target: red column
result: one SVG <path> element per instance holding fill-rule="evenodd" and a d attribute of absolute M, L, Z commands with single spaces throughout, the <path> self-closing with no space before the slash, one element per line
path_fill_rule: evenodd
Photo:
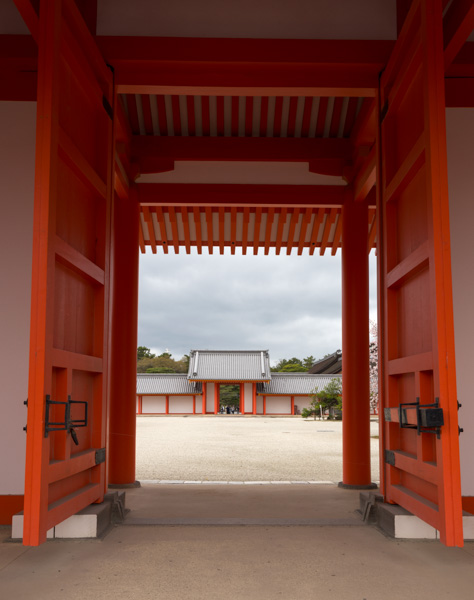
<path fill-rule="evenodd" d="M 239 408 L 239 412 L 243 415 L 245 411 L 244 406 L 244 387 L 243 383 L 240 383 L 240 389 Z"/>
<path fill-rule="evenodd" d="M 294 415 L 295 414 L 294 407 L 294 396 L 291 396 L 291 415 Z"/>
<path fill-rule="evenodd" d="M 138 396 L 138 414 L 142 414 L 142 395 Z"/>
<path fill-rule="evenodd" d="M 266 415 L 266 396 L 263 396 L 263 414 Z"/>
<path fill-rule="evenodd" d="M 339 485 L 343 487 L 355 487 L 360 488 L 371 487 L 370 458 L 370 413 L 369 390 L 369 282 L 368 259 L 368 209 L 367 202 L 354 202 L 351 194 L 347 193 L 342 211 L 342 346 L 343 372 L 343 480 Z"/>
<path fill-rule="evenodd" d="M 129 199 L 124 199 L 115 195 L 113 209 L 110 319 L 111 328 L 109 405 L 108 476 L 109 484 L 120 486 L 137 486 L 135 479 L 136 411 L 136 371 L 139 249 L 139 213 L 136 195 L 132 189 Z"/>
<path fill-rule="evenodd" d="M 196 397 L 197 396 L 193 395 L 193 414 L 196 414 Z"/>
<path fill-rule="evenodd" d="M 205 415 L 207 411 L 206 410 L 207 394 L 206 396 L 207 389 L 206 385 L 207 386 L 206 382 L 202 382 L 202 414 Z"/>
<path fill-rule="evenodd" d="M 253 383 L 252 385 L 253 403 L 253 409 L 252 411 L 254 415 L 257 413 L 256 393 L 256 383 Z"/>
<path fill-rule="evenodd" d="M 219 403 L 219 398 L 220 386 L 216 381 L 214 384 L 214 414 L 216 414 L 218 413 Z"/>
<path fill-rule="evenodd" d="M 165 412 L 168 416 L 169 412 L 169 397 L 167 394 L 165 397 Z"/>

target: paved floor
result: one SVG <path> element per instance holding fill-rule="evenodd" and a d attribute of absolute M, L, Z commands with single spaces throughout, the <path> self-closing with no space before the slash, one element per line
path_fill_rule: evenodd
<path fill-rule="evenodd" d="M 213 417 L 137 417 L 137 479 L 142 480 L 277 481 L 324 481 L 339 482 L 342 478 L 342 423 L 337 421 L 304 420 L 300 417 L 280 418 L 264 417 L 252 418 L 228 415 Z M 371 441 L 372 465 L 372 481 L 379 481 L 378 448 L 379 440 L 374 437 Z M 378 422 L 371 422 L 371 435 L 378 436 Z"/>
<path fill-rule="evenodd" d="M 150 485 L 126 493 L 131 510 L 127 525 L 116 526 L 102 540 L 50 541 L 38 548 L 26 548 L 17 543 L 0 543 L 0 598 L 20 600 L 46 599 L 133 600 L 273 600 L 277 598 L 293 600 L 471 600 L 474 581 L 474 542 L 462 548 L 447 549 L 437 542 L 408 542 L 389 539 L 373 528 L 362 524 L 353 512 L 357 502 L 357 492 L 342 490 L 333 485 L 319 486 L 169 486 Z M 155 518 L 183 519 L 191 515 L 195 518 L 226 518 L 230 515 L 259 520 L 273 516 L 281 525 L 227 526 L 143 526 Z M 296 515 L 319 520 L 319 525 L 291 526 L 283 523 Z M 5 539 L 9 533 L 4 528 L 0 533 Z"/>

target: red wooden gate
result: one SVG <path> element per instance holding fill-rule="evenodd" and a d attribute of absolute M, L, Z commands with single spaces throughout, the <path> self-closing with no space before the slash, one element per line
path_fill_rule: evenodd
<path fill-rule="evenodd" d="M 70 0 L 41 1 L 39 28 L 38 90 L 32 297 L 24 532 L 24 545 L 37 545 L 45 541 L 47 530 L 92 502 L 102 501 L 105 490 L 106 402 L 107 366 L 110 222 L 112 179 L 112 111 L 113 85 L 111 73 L 102 60 L 74 2 Z"/>
<path fill-rule="evenodd" d="M 381 77 L 379 149 L 382 160 L 378 199 L 380 243 L 379 294 L 382 318 L 380 323 L 383 359 L 383 413 L 382 443 L 384 464 L 382 486 L 386 501 L 399 504 L 439 530 L 442 542 L 448 545 L 463 545 L 453 325 L 445 128 L 444 74 L 441 0 L 414 0 L 388 65 Z"/>

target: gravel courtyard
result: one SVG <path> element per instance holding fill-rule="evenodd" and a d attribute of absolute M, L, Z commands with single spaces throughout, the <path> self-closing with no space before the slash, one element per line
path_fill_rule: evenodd
<path fill-rule="evenodd" d="M 205 417 L 179 416 L 165 417 L 143 416 L 137 417 L 137 480 L 230 481 L 315 481 L 339 482 L 342 478 L 342 422 L 305 420 L 301 418 L 267 417 L 252 418 L 227 415 Z M 379 482 L 378 439 L 371 438 L 372 481 Z M 378 436 L 378 422 L 371 422 L 371 436 Z"/>

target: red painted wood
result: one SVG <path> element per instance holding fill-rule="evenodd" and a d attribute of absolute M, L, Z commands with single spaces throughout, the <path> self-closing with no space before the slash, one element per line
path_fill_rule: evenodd
<path fill-rule="evenodd" d="M 92 502 L 102 500 L 106 487 L 106 465 L 76 461 L 76 456 L 87 456 L 106 446 L 107 388 L 110 263 L 110 239 L 113 162 L 113 122 L 102 105 L 102 93 L 113 107 L 112 79 L 76 6 L 70 0 L 41 2 L 39 29 L 38 86 L 38 118 L 37 123 L 32 295 L 25 492 L 24 544 L 37 545 L 45 541 L 47 530 Z M 65 403 L 69 399 L 88 402 L 88 427 L 77 429 L 78 445 L 74 445 L 67 431 L 44 433 L 46 395 Z M 65 408 L 57 406 L 50 411 L 53 420 L 60 420 Z M 83 416 L 83 406 L 71 405 L 72 419 Z M 75 167 L 64 151 L 66 147 L 73 152 Z"/>
<path fill-rule="evenodd" d="M 344 359 L 343 368 L 343 484 L 363 486 L 371 484 L 370 455 L 370 413 L 369 390 L 369 355 L 367 349 L 369 345 L 369 279 L 367 245 L 367 236 L 368 208 L 365 202 L 346 201 L 342 211 L 342 350 Z"/>
<path fill-rule="evenodd" d="M 383 422 L 381 430 L 382 450 L 392 450 L 396 457 L 395 466 L 383 464 L 382 487 L 386 500 L 400 504 L 440 531 L 441 542 L 449 546 L 463 545 L 454 345 L 446 156 L 442 8 L 440 0 L 414 0 L 389 63 L 381 78 L 381 106 L 386 114 L 381 127 L 378 150 L 382 157 L 378 207 L 378 252 L 381 259 L 379 271 L 379 302 L 381 313 L 379 329 L 383 345 L 381 408 L 396 409 L 400 403 L 414 402 L 418 397 L 421 404 L 431 404 L 438 398 L 445 422 L 439 439 L 431 434 L 400 428 L 397 422 Z"/>
<path fill-rule="evenodd" d="M 109 483 L 118 484 L 131 484 L 135 482 L 136 420 L 134 416 L 136 409 L 136 358 L 138 315 L 138 282 L 139 268 L 138 245 L 138 226 L 139 214 L 135 190 L 132 190 L 129 199 L 115 198 L 113 209 L 113 271 L 111 300 L 112 306 L 111 333 L 110 388 L 110 402 L 108 464 L 108 475 Z M 141 412 L 141 396 L 139 402 Z"/>
<path fill-rule="evenodd" d="M 316 207 L 341 208 L 344 203 L 344 186 L 332 186 L 243 184 L 155 184 L 137 184 L 140 206 L 156 206 L 157 213 L 161 205 L 170 206 L 188 206 L 213 207 L 221 205 L 247 207 L 272 207 L 277 208 L 283 205 L 301 208 Z"/>
<path fill-rule="evenodd" d="M 143 161 L 181 160 L 186 161 L 261 161 L 306 162 L 310 161 L 336 159 L 349 164 L 352 160 L 354 148 L 348 139 L 319 139 L 281 138 L 277 139 L 264 137 L 258 138 L 249 137 L 245 138 L 199 137 L 169 137 L 133 136 L 132 143 L 132 155 L 133 161 L 139 164 Z"/>

